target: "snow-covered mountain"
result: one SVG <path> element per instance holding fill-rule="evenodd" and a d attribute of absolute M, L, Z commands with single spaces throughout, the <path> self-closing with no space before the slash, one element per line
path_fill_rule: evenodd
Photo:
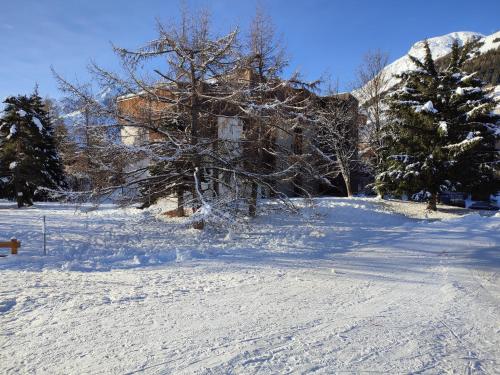
<path fill-rule="evenodd" d="M 500 31 L 498 31 L 494 33 L 481 39 L 480 42 L 484 44 L 479 48 L 479 52 L 482 54 L 489 51 L 490 50 L 494 50 L 500 48 Z"/>
<path fill-rule="evenodd" d="M 482 34 L 473 32 L 456 32 L 428 39 L 429 46 L 431 50 L 434 60 L 445 56 L 450 53 L 454 41 L 458 40 L 460 45 L 483 38 L 485 37 Z M 390 64 L 385 68 L 385 72 L 391 77 L 390 86 L 392 86 L 399 82 L 395 76 L 415 67 L 409 56 L 410 55 L 422 60 L 425 56 L 424 42 L 423 40 L 414 44 L 405 56 L 402 57 Z"/>
<path fill-rule="evenodd" d="M 434 59 L 442 58 L 450 53 L 454 41 L 458 41 L 461 46 L 469 42 L 476 41 L 483 44 L 478 51 L 480 55 L 492 49 L 496 49 L 500 47 L 500 31 L 487 36 L 480 33 L 474 32 L 463 31 L 461 32 L 455 32 L 448 34 L 427 39 L 432 54 Z M 407 54 L 386 66 L 384 72 L 389 76 L 388 89 L 400 82 L 396 76 L 408 70 L 416 68 L 409 56 L 410 55 L 420 59 L 424 58 L 425 54 L 424 44 L 424 40 L 415 43 L 410 49 Z M 353 93 L 362 103 L 363 99 L 356 89 Z"/>
<path fill-rule="evenodd" d="M 113 101 L 122 94 L 119 90 L 109 87 L 105 87 L 94 96 L 94 99 L 100 104 L 104 106 L 108 105 L 109 103 Z M 68 119 L 71 121 L 76 121 L 82 118 L 82 114 L 81 110 L 68 110 L 63 113 L 62 116 L 64 119 Z"/>
<path fill-rule="evenodd" d="M 64 124 L 69 133 L 77 144 L 83 144 L 84 142 L 82 133 L 86 120 L 82 110 L 72 108 L 65 111 L 61 114 L 61 118 L 64 122 Z M 119 90 L 114 89 L 110 87 L 106 87 L 97 93 L 94 98 L 97 103 L 105 107 L 111 104 L 116 98 L 122 94 Z M 90 121 L 90 126 L 103 126 L 107 124 L 111 125 L 115 125 L 115 119 L 110 117 L 106 118 L 102 116 L 98 118 L 91 116 Z M 111 139 L 119 140 L 119 129 L 115 127 L 109 127 L 107 133 L 110 138 Z"/>

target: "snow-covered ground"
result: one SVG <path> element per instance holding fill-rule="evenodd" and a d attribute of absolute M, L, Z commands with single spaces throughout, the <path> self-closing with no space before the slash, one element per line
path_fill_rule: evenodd
<path fill-rule="evenodd" d="M 230 233 L 192 230 L 175 221 L 166 222 L 155 219 L 154 210 L 121 209 L 108 206 L 86 213 L 65 205 L 41 204 L 34 208 L 18 210 L 0 202 L 0 239 L 15 236 L 23 241 L 19 256 L 0 257 L 0 373 L 91 374 L 296 373 L 500 373 L 500 213 L 489 217 L 476 214 L 457 216 L 448 212 L 445 219 L 421 220 L 395 213 L 397 205 L 371 199 L 336 199 L 315 199 L 315 208 L 305 207 L 298 214 L 268 213 L 254 220 L 252 225 Z M 42 257 L 41 216 L 46 215 L 48 256 Z"/>

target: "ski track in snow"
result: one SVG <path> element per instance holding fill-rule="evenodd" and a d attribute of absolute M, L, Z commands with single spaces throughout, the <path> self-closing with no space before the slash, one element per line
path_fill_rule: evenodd
<path fill-rule="evenodd" d="M 500 216 L 482 217 L 476 214 L 439 221 L 416 220 L 386 211 L 380 201 L 365 199 L 317 199 L 315 209 L 305 207 L 296 215 L 282 213 L 266 214 L 255 220 L 255 225 L 233 233 L 229 241 L 221 231 L 198 232 L 179 223 L 156 221 L 153 212 L 104 206 L 87 214 L 65 205 L 41 204 L 35 208 L 18 210 L 0 202 L 0 238 L 15 236 L 23 241 L 19 257 L 0 258 L 0 373 L 53 374 L 184 374 L 391 373 L 419 373 L 500 374 Z M 41 215 L 47 215 L 49 256 L 41 257 Z"/>

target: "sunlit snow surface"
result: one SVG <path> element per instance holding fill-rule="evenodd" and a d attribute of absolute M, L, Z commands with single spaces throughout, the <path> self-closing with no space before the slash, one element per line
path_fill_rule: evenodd
<path fill-rule="evenodd" d="M 0 373 L 75 374 L 94 373 L 197 374 L 242 373 L 246 374 L 309 373 L 461 373 L 493 374 L 500 368 L 500 215 L 487 217 L 476 214 L 439 221 L 413 219 L 387 211 L 377 199 L 316 199 L 314 208 L 305 207 L 297 214 L 267 213 L 253 221 L 252 225 L 230 233 L 209 230 L 201 232 L 186 227 L 179 221 L 158 221 L 153 210 L 145 211 L 104 206 L 94 212 L 52 203 L 19 210 L 6 202 L 0 203 L 0 240 L 16 237 L 23 242 L 19 255 L 0 258 Z M 47 219 L 47 257 L 42 256 L 41 216 Z"/>

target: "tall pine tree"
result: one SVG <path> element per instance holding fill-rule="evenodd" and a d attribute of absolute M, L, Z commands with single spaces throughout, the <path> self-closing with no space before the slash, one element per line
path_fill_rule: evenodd
<path fill-rule="evenodd" d="M 58 189 L 65 185 L 62 165 L 56 149 L 52 125 L 41 98 L 36 89 L 31 96 L 8 97 L 4 102 L 6 104 L 3 115 L 0 120 L 0 196 L 10 199 L 16 199 L 19 208 L 25 205 L 32 205 L 34 199 L 45 199 L 47 195 L 43 188 Z"/>
<path fill-rule="evenodd" d="M 494 179 L 498 172 L 499 158 L 498 153 L 495 149 L 495 141 L 498 137 L 498 117 L 493 114 L 494 102 L 483 87 L 484 83 L 480 80 L 462 70 L 470 51 L 470 46 L 459 47 L 457 42 L 453 45 L 450 63 L 446 68 L 440 71 L 433 60 L 430 49 L 426 42 L 426 57 L 422 60 L 409 56 L 418 69 L 406 72 L 400 76 L 402 83 L 401 87 L 388 98 L 389 107 L 388 114 L 390 122 L 386 132 L 384 153 L 385 159 L 383 172 L 377 176 L 376 185 L 380 193 L 411 194 L 428 198 L 429 202 L 428 209 L 436 210 L 437 193 L 444 191 L 458 191 L 471 192 L 479 196 L 485 196 L 499 189 L 498 180 Z"/>

